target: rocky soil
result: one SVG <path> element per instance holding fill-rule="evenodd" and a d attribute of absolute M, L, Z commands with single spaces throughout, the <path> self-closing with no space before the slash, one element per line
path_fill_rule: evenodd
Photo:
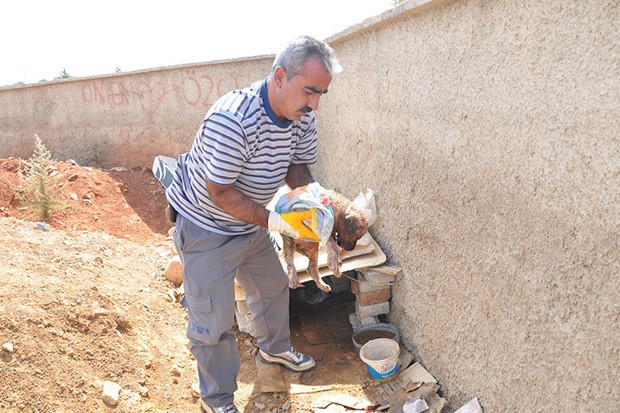
<path fill-rule="evenodd" d="M 55 162 L 53 174 L 58 178 L 58 190 L 67 208 L 56 212 L 46 223 L 40 222 L 15 200 L 14 191 L 20 183 L 17 173 L 21 160 L 5 159 L 0 161 L 0 270 L 2 277 L 0 290 L 0 412 L 62 412 L 81 413 L 104 412 L 198 412 L 195 363 L 189 351 L 185 333 L 186 313 L 178 301 L 182 290 L 163 276 L 165 267 L 175 253 L 168 233 L 172 225 L 165 217 L 165 196 L 160 184 L 148 169 L 126 170 L 117 168 L 107 171 L 79 166 L 73 161 Z M 293 311 L 292 322 L 295 344 L 320 360 L 314 375 L 303 377 L 284 373 L 287 382 L 305 381 L 313 385 L 330 385 L 351 396 L 362 397 L 369 386 L 364 367 L 351 346 L 345 307 L 352 304 L 346 299 L 338 299 L 322 309 L 329 314 L 343 314 L 326 339 L 312 331 L 312 322 Z M 246 412 L 312 412 L 317 394 L 264 393 L 258 389 L 255 363 L 256 346 L 253 337 L 243 333 L 237 333 L 242 363 L 236 402 Z M 105 386 L 118 386 L 111 398 L 102 394 Z M 314 316 L 324 324 L 327 317 L 316 308 Z M 312 343 L 305 339 L 320 337 Z M 344 333 L 334 338 L 335 331 Z"/>

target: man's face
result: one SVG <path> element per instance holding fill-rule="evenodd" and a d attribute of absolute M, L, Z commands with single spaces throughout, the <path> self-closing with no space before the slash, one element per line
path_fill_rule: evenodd
<path fill-rule="evenodd" d="M 305 114 L 311 111 L 318 109 L 320 96 L 326 93 L 332 78 L 323 64 L 314 58 L 309 58 L 304 65 L 302 73 L 290 79 L 282 69 L 276 73 L 278 90 L 277 88 L 276 104 L 273 108 L 276 115 L 282 119 L 293 120 L 298 120 Z"/>

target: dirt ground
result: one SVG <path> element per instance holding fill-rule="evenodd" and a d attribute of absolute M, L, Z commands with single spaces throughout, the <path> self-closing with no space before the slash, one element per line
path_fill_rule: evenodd
<path fill-rule="evenodd" d="M 186 313 L 178 301 L 181 290 L 163 276 L 165 267 L 175 252 L 168 234 L 172 225 L 165 217 L 165 197 L 161 186 L 149 169 L 127 170 L 116 168 L 107 171 L 79 166 L 71 161 L 54 163 L 60 194 L 68 208 L 55 212 L 45 226 L 36 223 L 30 211 L 20 206 L 14 197 L 15 186 L 20 184 L 17 173 L 20 163 L 17 159 L 0 159 L 0 271 L 3 275 L 0 293 L 0 412 L 199 412 L 198 400 L 191 387 L 197 384 L 195 363 L 189 351 L 185 333 Z M 314 412 L 323 398 L 342 393 L 362 400 L 376 384 L 371 381 L 351 342 L 352 330 L 347 317 L 355 307 L 349 291 L 333 294 L 319 304 L 309 304 L 306 296 L 295 292 L 292 296 L 291 325 L 293 345 L 317 358 L 317 369 L 303 376 L 282 370 L 283 380 L 289 385 L 303 385 L 295 391 L 262 393 L 255 366 L 255 339 L 244 333 L 237 333 L 242 364 L 236 401 L 241 410 L 247 412 Z M 115 407 L 102 400 L 103 385 L 108 380 L 122 387 L 118 403 Z M 332 405 L 331 411 L 345 411 L 341 405 Z"/>

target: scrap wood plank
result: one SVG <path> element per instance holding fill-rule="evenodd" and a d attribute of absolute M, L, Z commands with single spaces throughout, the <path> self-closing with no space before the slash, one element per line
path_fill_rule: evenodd
<path fill-rule="evenodd" d="M 372 404 L 370 401 L 363 399 L 359 399 L 350 395 L 341 393 L 336 393 L 332 394 L 327 394 L 322 396 L 312 403 L 312 408 L 319 408 L 326 409 L 329 405 L 336 404 L 344 407 L 350 410 L 365 410 Z"/>
<path fill-rule="evenodd" d="M 330 385 L 312 386 L 295 384 L 291 383 L 290 388 L 290 395 L 297 394 L 308 394 L 321 392 L 334 390 L 338 389 L 339 385 Z"/>

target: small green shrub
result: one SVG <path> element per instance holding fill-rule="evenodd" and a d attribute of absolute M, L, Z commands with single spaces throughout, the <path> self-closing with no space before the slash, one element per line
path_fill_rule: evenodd
<path fill-rule="evenodd" d="M 60 200 L 60 190 L 58 184 L 59 177 L 50 174 L 51 166 L 54 161 L 49 150 L 44 145 L 39 137 L 35 133 L 35 151 L 33 156 L 18 172 L 18 176 L 22 182 L 22 186 L 16 187 L 15 196 L 22 206 L 32 210 L 38 220 L 46 221 L 51 218 L 52 211 L 64 209 L 67 206 Z"/>
<path fill-rule="evenodd" d="M 71 78 L 72 76 L 67 72 L 66 68 L 63 68 L 58 77 L 55 77 L 54 80 L 65 79 Z"/>

